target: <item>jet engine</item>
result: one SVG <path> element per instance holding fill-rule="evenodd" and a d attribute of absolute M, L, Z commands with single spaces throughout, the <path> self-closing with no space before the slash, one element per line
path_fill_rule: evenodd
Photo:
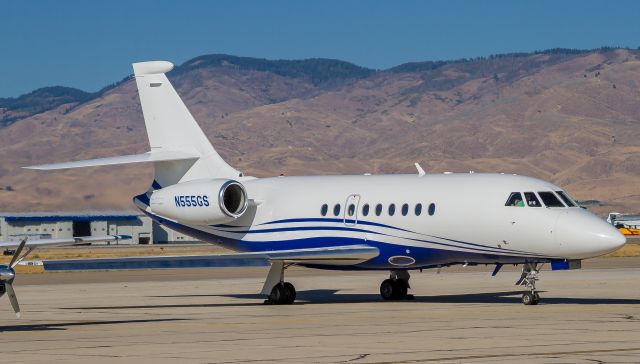
<path fill-rule="evenodd" d="M 245 214 L 248 204 L 247 193 L 243 185 L 237 181 L 224 179 L 213 179 L 209 180 L 199 180 L 181 183 L 154 191 L 150 198 L 150 206 L 152 213 L 183 223 L 197 225 L 225 224 L 233 221 Z"/>

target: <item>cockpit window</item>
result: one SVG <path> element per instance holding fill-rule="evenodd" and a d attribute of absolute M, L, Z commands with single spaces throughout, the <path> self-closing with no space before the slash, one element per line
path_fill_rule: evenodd
<path fill-rule="evenodd" d="M 528 207 L 540 207 L 542 206 L 540 202 L 534 192 L 524 192 L 524 194 L 526 201 Z"/>
<path fill-rule="evenodd" d="M 505 205 L 506 206 L 511 206 L 524 207 L 524 202 L 522 196 L 520 192 L 512 192 L 507 201 Z"/>
<path fill-rule="evenodd" d="M 565 207 L 565 205 L 557 198 L 553 192 L 547 191 L 543 191 L 545 192 L 538 192 L 538 194 L 542 200 L 544 204 L 548 207 Z"/>
<path fill-rule="evenodd" d="M 572 207 L 577 207 L 578 205 L 563 191 L 556 191 L 556 192 L 564 202 L 567 206 Z"/>

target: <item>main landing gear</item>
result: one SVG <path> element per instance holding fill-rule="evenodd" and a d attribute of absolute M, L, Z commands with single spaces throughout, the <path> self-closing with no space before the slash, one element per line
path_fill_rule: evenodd
<path fill-rule="evenodd" d="M 272 288 L 271 292 L 268 297 L 264 304 L 291 304 L 295 301 L 296 295 L 296 291 L 294 287 L 291 283 L 287 282 L 280 282 Z"/>
<path fill-rule="evenodd" d="M 522 303 L 525 305 L 536 305 L 540 302 L 540 297 L 535 287 L 536 282 L 539 278 L 538 277 L 539 272 L 542 265 L 537 263 L 525 263 L 522 270 L 522 274 L 520 278 L 516 283 L 516 285 L 524 285 L 530 292 L 524 292 L 522 296 Z"/>
<path fill-rule="evenodd" d="M 412 295 L 408 295 L 408 290 L 410 287 L 409 283 L 410 275 L 408 271 L 391 271 L 390 278 L 385 280 L 381 283 L 380 290 L 381 297 L 385 300 L 401 300 L 408 299 L 413 297 Z"/>
<path fill-rule="evenodd" d="M 264 303 L 267 304 L 274 304 L 276 305 L 291 304 L 296 300 L 296 291 L 294 286 L 289 282 L 284 282 L 284 271 L 289 266 L 282 261 L 273 261 L 269 272 L 261 293 L 268 296 Z"/>

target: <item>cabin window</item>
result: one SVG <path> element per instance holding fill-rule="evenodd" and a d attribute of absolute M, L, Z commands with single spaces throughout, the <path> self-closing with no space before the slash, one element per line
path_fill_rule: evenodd
<path fill-rule="evenodd" d="M 417 205 L 416 203 L 415 210 L 415 214 L 416 216 L 420 216 L 422 211 L 422 205 L 423 204 L 419 203 Z"/>
<path fill-rule="evenodd" d="M 578 205 L 563 191 L 556 191 L 556 192 L 564 202 L 567 206 L 572 207 L 577 207 Z"/>
<path fill-rule="evenodd" d="M 327 204 L 323 204 L 321 208 L 321 214 L 322 216 L 326 216 L 326 215 L 328 211 L 328 206 Z"/>
<path fill-rule="evenodd" d="M 557 198 L 553 192 L 547 191 L 543 191 L 545 192 L 538 192 L 538 194 L 543 202 L 547 207 L 565 207 L 565 205 Z"/>
<path fill-rule="evenodd" d="M 505 205 L 506 206 L 511 206 L 524 207 L 524 201 L 520 192 L 512 192 L 509 197 Z"/>
<path fill-rule="evenodd" d="M 340 204 L 335 204 L 334 208 L 333 209 L 334 216 L 339 216 L 341 208 Z"/>
<path fill-rule="evenodd" d="M 348 216 L 353 216 L 355 213 L 355 206 L 354 204 L 350 204 L 347 209 L 347 212 Z"/>
<path fill-rule="evenodd" d="M 388 212 L 389 216 L 393 216 L 395 213 L 395 204 L 390 204 L 388 208 Z"/>
<path fill-rule="evenodd" d="M 369 213 L 369 208 L 370 210 L 369 204 L 364 204 L 362 208 L 362 212 L 363 216 L 367 216 Z"/>
<path fill-rule="evenodd" d="M 436 207 L 434 203 L 431 203 L 428 208 L 428 213 L 431 217 L 432 216 L 436 213 L 435 212 Z"/>
<path fill-rule="evenodd" d="M 540 202 L 534 192 L 524 192 L 525 199 L 528 207 L 540 207 L 542 206 Z"/>
<path fill-rule="evenodd" d="M 376 216 L 380 216 L 382 212 L 383 208 L 382 204 L 377 204 L 375 210 L 375 212 Z"/>
<path fill-rule="evenodd" d="M 405 204 L 402 205 L 401 211 L 403 216 L 406 216 L 408 213 L 409 209 L 409 205 L 405 203 Z"/>

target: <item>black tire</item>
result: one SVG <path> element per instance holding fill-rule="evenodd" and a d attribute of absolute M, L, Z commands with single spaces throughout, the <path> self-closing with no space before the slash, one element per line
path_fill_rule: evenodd
<path fill-rule="evenodd" d="M 538 293 L 536 291 L 534 294 L 534 303 L 532 304 L 537 305 L 540 301 L 540 297 Z"/>
<path fill-rule="evenodd" d="M 394 281 L 390 279 L 386 279 L 381 283 L 380 288 L 380 292 L 381 296 L 385 301 L 390 300 L 394 300 L 395 298 L 396 293 L 395 293 L 397 289 L 395 283 L 394 285 Z"/>
<path fill-rule="evenodd" d="M 293 304 L 296 298 L 296 292 L 295 288 L 292 284 L 288 282 L 284 282 L 283 284 L 283 288 L 287 291 L 287 298 L 286 302 L 283 303 L 288 304 Z"/>
<path fill-rule="evenodd" d="M 535 300 L 535 296 L 533 293 L 529 292 L 525 292 L 522 296 L 522 303 L 525 305 L 534 305 L 538 303 Z"/>
<path fill-rule="evenodd" d="M 270 294 L 268 298 L 268 301 L 273 304 L 283 304 L 288 297 L 289 296 L 288 291 L 284 288 L 283 284 L 279 283 L 273 287 Z"/>
<path fill-rule="evenodd" d="M 406 281 L 402 280 L 395 280 L 394 283 L 394 299 L 397 300 L 402 300 L 406 299 L 408 291 L 408 284 Z"/>

